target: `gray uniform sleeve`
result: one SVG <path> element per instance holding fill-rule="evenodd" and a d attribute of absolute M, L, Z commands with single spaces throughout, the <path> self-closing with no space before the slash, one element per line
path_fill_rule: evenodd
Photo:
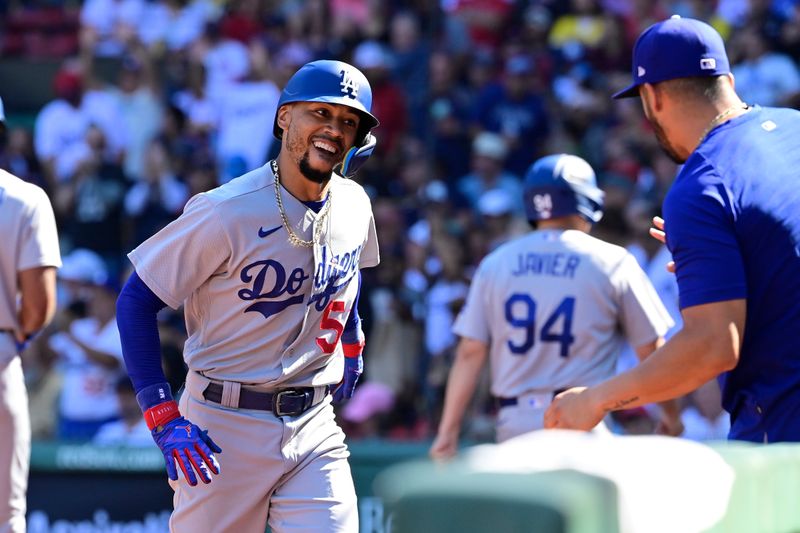
<path fill-rule="evenodd" d="M 486 312 L 489 308 L 485 298 L 490 292 L 487 286 L 488 282 L 488 270 L 486 260 L 484 260 L 477 269 L 472 281 L 465 304 L 456 319 L 452 331 L 457 335 L 481 341 L 487 344 L 490 342 L 490 326 Z"/>
<path fill-rule="evenodd" d="M 42 189 L 31 187 L 32 191 L 31 196 L 32 205 L 30 211 L 29 223 L 24 228 L 24 234 L 20 242 L 20 252 L 17 266 L 17 272 L 37 267 L 48 266 L 61 267 L 61 262 L 57 231 L 53 210 L 48 198 Z"/>
<path fill-rule="evenodd" d="M 158 297 L 173 309 L 177 309 L 187 297 L 214 274 L 224 269 L 224 265 L 231 255 L 232 246 L 223 228 L 222 222 L 214 206 L 202 193 L 190 200 L 181 216 L 143 243 L 128 255 L 139 276 Z"/>
<path fill-rule="evenodd" d="M 653 342 L 659 337 L 664 336 L 674 323 L 655 290 L 649 279 L 640 267 L 634 257 L 628 253 L 622 260 L 619 266 L 614 273 L 612 280 L 618 294 L 620 310 L 620 323 L 623 331 L 629 343 L 635 348 Z"/>
<path fill-rule="evenodd" d="M 360 264 L 360 268 L 366 268 L 373 267 L 379 264 L 380 260 L 378 243 L 374 217 L 368 198 L 367 203 L 369 210 L 369 225 L 366 238 L 359 262 Z"/>

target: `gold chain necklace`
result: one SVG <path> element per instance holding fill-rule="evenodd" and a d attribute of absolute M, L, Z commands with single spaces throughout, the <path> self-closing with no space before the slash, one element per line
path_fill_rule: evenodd
<path fill-rule="evenodd" d="M 713 118 L 700 136 L 698 144 L 702 143 L 710 131 L 722 123 L 722 121 L 734 112 L 739 109 L 747 111 L 751 109 L 749 105 L 745 103 L 738 103 L 729 107 Z"/>
<path fill-rule="evenodd" d="M 277 162 L 276 160 L 271 160 L 270 164 L 273 171 L 276 200 L 282 222 L 288 234 L 288 239 L 292 245 L 300 247 L 313 247 L 315 242 L 321 242 L 320 238 L 322 231 L 323 223 L 328 214 L 330 208 L 332 192 L 328 189 L 328 197 L 322 210 L 318 215 L 315 223 L 313 239 L 309 241 L 304 240 L 297 236 L 291 227 L 284 209 L 281 196 L 281 187 Z"/>

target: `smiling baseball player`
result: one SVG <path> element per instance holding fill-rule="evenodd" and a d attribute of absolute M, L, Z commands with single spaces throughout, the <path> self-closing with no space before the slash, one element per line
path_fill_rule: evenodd
<path fill-rule="evenodd" d="M 356 500 L 343 433 L 335 421 L 331 400 L 349 397 L 362 370 L 361 353 L 364 342 L 356 309 L 360 287 L 359 269 L 376 265 L 379 259 L 371 204 L 362 187 L 347 179 L 369 156 L 376 142 L 369 131 L 379 123 L 371 113 L 371 88 L 361 71 L 339 61 L 316 61 L 303 66 L 287 83 L 279 102 L 273 128 L 282 145 L 277 159 L 220 187 L 192 198 L 181 216 L 128 255 L 136 269 L 119 298 L 118 317 L 125 359 L 140 403 L 155 440 L 163 452 L 175 492 L 170 529 L 178 532 L 229 531 L 262 533 L 268 523 L 273 531 L 358 531 Z M 188 337 L 183 354 L 189 370 L 185 390 L 177 406 L 161 370 L 155 313 L 166 304 L 173 308 L 184 305 Z"/>

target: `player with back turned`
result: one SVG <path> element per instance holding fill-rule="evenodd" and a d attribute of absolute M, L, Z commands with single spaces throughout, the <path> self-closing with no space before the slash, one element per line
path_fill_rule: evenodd
<path fill-rule="evenodd" d="M 361 268 L 378 264 L 377 242 L 370 201 L 362 187 L 349 179 L 376 146 L 370 130 L 379 124 L 371 112 L 371 89 L 363 73 L 343 62 L 323 60 L 306 64 L 295 73 L 282 92 L 272 130 L 282 145 L 276 160 L 190 200 L 181 216 L 129 254 L 135 270 L 118 299 L 118 319 L 125 360 L 146 420 L 163 454 L 175 494 L 170 531 L 262 533 L 268 524 L 272 531 L 358 531 L 356 499 L 343 432 L 335 422 L 332 401 L 351 396 L 362 367 L 361 357 L 364 341 L 357 310 Z M 177 406 L 161 369 L 156 313 L 167 304 L 174 309 L 183 304 L 188 335 L 183 355 L 188 367 L 185 391 Z"/>
<path fill-rule="evenodd" d="M 50 201 L 43 190 L 12 175 L 4 170 L 0 170 L 0 227 L 4 233 L 0 246 L 0 533 L 23 533 L 26 529 L 26 498 L 31 438 L 31 432 L 27 396 L 20 355 L 29 339 L 52 319 L 56 305 L 56 268 L 61 266 L 60 254 L 55 219 Z M 5 117 L 2 101 L 0 101 L 0 135 L 5 135 Z"/>
<path fill-rule="evenodd" d="M 609 410 L 682 396 L 719 375 L 723 406 L 732 417 L 729 438 L 757 442 L 800 441 L 800 254 L 800 111 L 747 105 L 737 96 L 722 38 L 711 26 L 694 19 L 674 17 L 648 27 L 637 40 L 633 53 L 633 84 L 614 97 L 638 96 L 663 150 L 675 161 L 683 165 L 663 203 L 664 220 L 657 219 L 653 235 L 665 241 L 673 256 L 684 327 L 641 365 L 592 388 L 567 391 L 555 400 L 545 418 L 547 427 L 591 428 Z"/>
<path fill-rule="evenodd" d="M 501 442 L 523 433 L 543 428 L 543 415 L 556 392 L 573 386 L 595 384 L 613 375 L 625 339 L 636 349 L 638 357 L 646 358 L 660 343 L 673 322 L 635 258 L 623 248 L 589 236 L 590 229 L 602 217 L 603 193 L 597 186 L 594 172 L 587 162 L 576 156 L 562 154 L 543 157 L 532 165 L 524 179 L 524 202 L 528 219 L 535 230 L 498 248 L 481 262 L 472 282 L 468 299 L 453 328 L 461 338 L 448 382 L 442 419 L 430 453 L 434 459 L 447 459 L 456 453 L 461 423 L 481 371 L 488 357 L 491 371 L 491 391 L 498 403 L 497 440 Z M 672 434 L 682 431 L 676 403 L 665 405 L 660 430 Z"/>

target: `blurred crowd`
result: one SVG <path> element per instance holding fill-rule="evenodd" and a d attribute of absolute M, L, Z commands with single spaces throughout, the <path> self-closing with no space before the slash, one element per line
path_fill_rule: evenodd
<path fill-rule="evenodd" d="M 606 194 L 605 215 L 593 234 L 632 250 L 678 323 L 676 282 L 664 269 L 669 254 L 646 233 L 677 168 L 659 149 L 636 99 L 612 101 L 609 94 L 629 83 L 631 48 L 640 31 L 674 13 L 708 21 L 725 37 L 739 93 L 748 104 L 800 106 L 800 2 L 794 0 L 334 0 L 89 0 L 79 5 L 2 2 L 5 54 L 34 54 L 54 48 L 13 34 L 11 25 L 39 9 L 58 9 L 76 28 L 55 49 L 68 54 L 53 80 L 54 98 L 38 112 L 33 129 L 11 128 L 0 154 L 0 166 L 47 189 L 57 215 L 64 260 L 60 276 L 57 320 L 24 353 L 35 437 L 151 444 L 125 373 L 114 315 L 116 294 L 131 269 L 124 255 L 179 214 L 188 198 L 264 164 L 278 149 L 271 126 L 281 88 L 298 67 L 313 59 L 336 58 L 350 62 L 365 72 L 373 87 L 373 112 L 380 120 L 377 151 L 356 178 L 372 197 L 382 259 L 378 268 L 365 270 L 360 310 L 366 331 L 365 374 L 354 398 L 338 412 L 350 438 L 427 439 L 434 433 L 455 343 L 450 327 L 467 293 L 472 272 L 486 254 L 505 241 L 530 229 L 523 217 L 522 179 L 528 166 L 541 155 L 566 151 L 590 161 Z M 684 399 L 687 438 L 724 438 L 726 429 L 716 384 L 711 383 Z M 165 373 L 177 392 L 185 374 L 181 354 L 185 333 L 181 313 L 168 310 L 159 315 Z M 473 405 L 466 440 L 491 439 L 493 406 L 487 380 Z M 652 432 L 655 416 L 646 408 L 617 413 L 611 426 L 623 433 Z M 100 63 L 114 65 L 113 77 L 99 75 Z M 621 365 L 630 364 L 631 353 L 621 356 Z"/>

